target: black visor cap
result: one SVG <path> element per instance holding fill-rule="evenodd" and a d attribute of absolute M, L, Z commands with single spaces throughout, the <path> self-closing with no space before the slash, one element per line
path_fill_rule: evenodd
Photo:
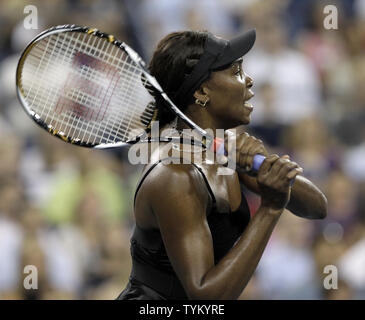
<path fill-rule="evenodd" d="M 218 58 L 215 63 L 212 64 L 210 70 L 218 69 L 224 66 L 232 64 L 235 61 L 243 56 L 250 51 L 254 44 L 256 39 L 256 34 L 255 30 L 251 30 L 247 32 L 230 40 L 225 47 L 224 51 L 222 53 Z"/>

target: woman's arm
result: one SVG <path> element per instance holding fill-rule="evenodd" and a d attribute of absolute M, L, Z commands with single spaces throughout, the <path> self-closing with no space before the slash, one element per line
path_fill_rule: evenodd
<path fill-rule="evenodd" d="M 287 207 L 292 213 L 303 218 L 314 219 L 322 219 L 326 217 L 327 213 L 327 200 L 324 194 L 310 181 L 302 176 L 297 176 L 291 190 L 291 197 Z M 237 135 L 233 134 L 229 132 L 227 143 L 230 143 L 230 140 L 235 140 L 237 157 L 237 163 L 239 167 L 244 168 L 247 166 L 251 167 L 253 159 L 256 154 L 261 154 L 267 157 L 268 153 L 261 140 L 247 134 L 247 133 L 238 131 Z M 262 196 L 262 188 L 259 187 L 256 177 L 252 177 L 238 169 L 237 171 L 240 179 L 247 188 L 256 193 Z M 295 162 L 291 162 L 292 169 L 300 168 L 302 170 Z M 289 156 L 282 157 L 289 163 L 290 161 Z"/>
<path fill-rule="evenodd" d="M 184 287 L 189 298 L 194 299 L 237 299 L 248 282 L 257 266 L 271 234 L 289 198 L 289 178 L 283 183 L 285 176 L 290 170 L 284 170 L 285 163 L 277 157 L 269 157 L 260 169 L 260 185 L 269 185 L 271 194 L 262 204 L 240 238 L 232 249 L 215 266 L 212 238 L 206 218 L 206 211 L 209 203 L 207 190 L 201 184 L 200 179 L 190 165 L 166 166 L 157 170 L 146 179 L 147 185 L 145 193 L 158 223 L 168 255 L 173 267 Z M 272 168 L 283 168 L 279 174 L 273 174 Z"/>
<path fill-rule="evenodd" d="M 304 177 L 298 175 L 292 187 L 290 200 L 287 206 L 287 209 L 297 216 L 309 219 L 324 219 L 327 214 L 327 200 L 324 194 L 311 181 Z M 257 183 L 257 178 L 249 176 L 245 173 L 239 172 L 239 178 L 248 189 L 257 194 L 260 195 L 261 193 L 260 189 Z"/>

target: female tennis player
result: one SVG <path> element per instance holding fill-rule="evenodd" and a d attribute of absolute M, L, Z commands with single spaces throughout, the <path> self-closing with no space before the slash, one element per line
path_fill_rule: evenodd
<path fill-rule="evenodd" d="M 144 169 L 135 196 L 135 228 L 131 241 L 131 252 L 133 265 L 129 282 L 118 298 L 122 300 L 144 299 L 148 300 L 171 299 L 237 299 L 243 291 L 255 270 L 274 228 L 285 208 L 302 218 L 321 219 L 326 216 L 327 201 L 324 195 L 312 182 L 301 176 L 303 169 L 288 157 L 268 153 L 262 141 L 244 132 L 234 134 L 236 141 L 236 158 L 237 168 L 251 168 L 254 155 L 262 153 L 266 158 L 255 177 L 238 169 L 227 175 L 218 174 L 224 165 L 202 161 L 183 164 L 166 163 L 163 150 L 164 146 L 151 155 L 149 163 Z M 184 31 L 171 33 L 160 41 L 150 62 L 149 69 L 176 105 L 191 119 L 202 128 L 227 129 L 249 124 L 253 106 L 247 102 L 253 95 L 253 79 L 242 70 L 242 58 L 251 48 L 255 41 L 255 31 L 250 31 L 229 41 L 217 37 L 207 32 Z M 182 130 L 186 127 L 158 98 L 156 103 L 161 131 L 167 128 Z M 244 186 L 261 196 L 261 204 L 252 218 L 243 192 Z M 187 156 L 192 157 L 181 142 L 181 158 Z"/>

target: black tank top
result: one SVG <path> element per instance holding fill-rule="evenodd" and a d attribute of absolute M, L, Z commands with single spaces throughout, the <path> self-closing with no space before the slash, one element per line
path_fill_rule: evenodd
<path fill-rule="evenodd" d="M 131 240 L 131 253 L 133 266 L 130 281 L 127 287 L 117 299 L 186 299 L 187 297 L 181 284 L 174 271 L 165 249 L 165 247 L 159 230 L 155 229 L 144 230 L 136 225 Z M 210 195 L 212 203 L 211 210 L 207 216 L 207 220 L 212 237 L 214 250 L 214 255 L 215 265 L 229 251 L 241 235 L 248 224 L 250 219 L 250 211 L 244 194 L 242 194 L 242 199 L 239 207 L 235 212 L 222 213 L 218 212 L 216 206 L 216 200 L 205 175 L 202 169 L 195 164 L 193 164 L 200 174 L 206 185 Z M 138 185 L 136 190 L 135 197 L 143 182 L 147 176 L 162 160 L 160 160 L 149 168 L 143 176 Z"/>

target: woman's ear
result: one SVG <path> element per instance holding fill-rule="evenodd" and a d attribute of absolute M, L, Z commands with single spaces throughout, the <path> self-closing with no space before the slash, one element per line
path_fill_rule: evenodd
<path fill-rule="evenodd" d="M 203 86 L 200 87 L 195 91 L 193 95 L 195 99 L 195 103 L 201 105 L 202 102 L 205 105 L 209 102 L 210 98 L 209 100 L 208 90 Z"/>

